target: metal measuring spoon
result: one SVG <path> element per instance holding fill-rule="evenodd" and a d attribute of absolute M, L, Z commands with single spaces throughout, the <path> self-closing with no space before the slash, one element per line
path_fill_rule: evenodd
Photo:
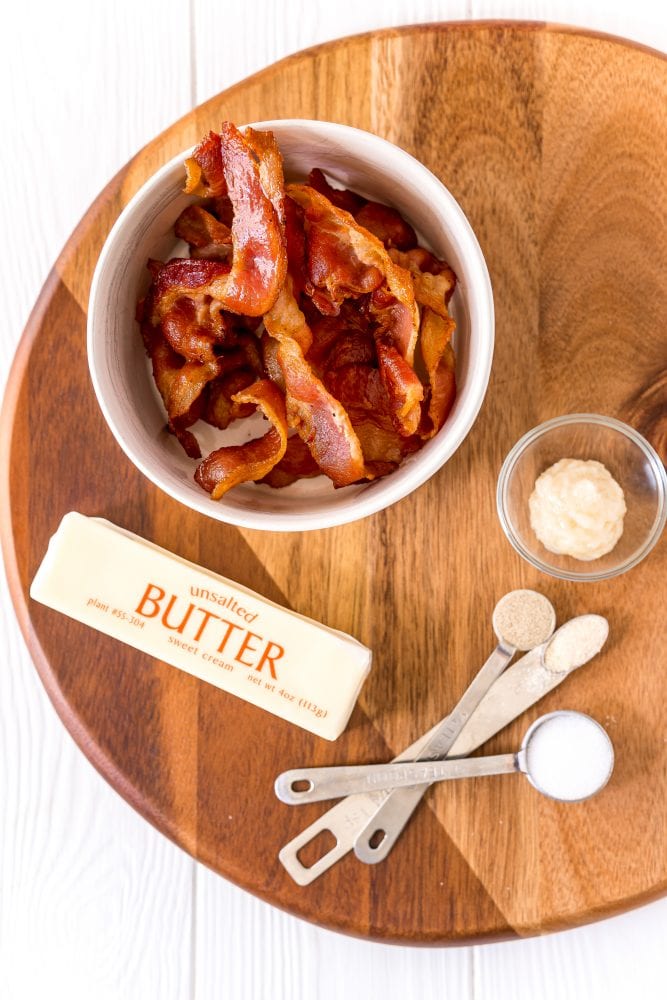
<path fill-rule="evenodd" d="M 471 715 L 510 662 L 517 648 L 526 649 L 540 644 L 540 638 L 518 634 L 515 629 L 510 636 L 504 636 L 497 627 L 498 644 L 452 713 L 447 716 L 414 746 L 415 756 L 411 759 L 438 759 L 445 757 L 458 738 Z M 385 835 L 380 850 L 370 847 L 370 862 L 380 861 L 386 856 L 427 789 L 421 785 L 392 792 L 376 803 L 367 795 L 362 812 L 353 803 L 349 808 L 354 810 L 353 820 L 355 824 L 366 815 L 374 825 L 369 836 L 377 829 L 376 819 L 381 818 Z M 555 624 L 555 611 L 547 598 L 533 591 L 522 590 L 509 593 L 498 602 L 494 611 L 494 622 L 502 621 L 505 612 L 513 606 L 521 611 L 533 611 L 533 618 L 543 618 L 543 640 L 547 639 L 552 635 Z M 280 789 L 284 787 L 286 775 L 292 775 L 292 781 L 298 781 L 297 772 L 285 772 L 276 781 L 276 794 L 281 797 Z M 360 829 L 360 837 L 367 830 L 365 826 Z M 385 834 L 391 827 L 391 837 Z M 389 807 L 388 811 L 383 810 L 385 805 Z M 353 845 L 351 840 L 347 849 Z"/>
<path fill-rule="evenodd" d="M 608 638 L 608 621 L 601 616 L 589 614 L 573 618 L 563 624 L 546 643 L 529 651 L 509 666 L 487 692 L 451 748 L 447 757 L 466 757 L 562 683 L 574 672 L 599 653 Z M 353 849 L 355 840 L 369 819 L 391 792 L 372 791 L 349 796 L 336 802 L 283 847 L 278 855 L 281 864 L 296 883 L 303 886 L 310 884 L 321 876 Z M 394 763 L 411 762 L 417 758 L 437 727 L 438 723 L 392 759 Z M 333 845 L 308 866 L 304 864 L 300 856 L 304 848 L 316 842 L 323 832 L 329 834 Z M 545 663 L 547 646 L 567 654 L 556 657 L 557 662 L 550 667 Z M 421 798 L 424 786 L 414 786 Z M 589 638 L 582 642 L 582 627 Z"/>
<path fill-rule="evenodd" d="M 553 634 L 556 622 L 556 614 L 551 602 L 543 595 L 531 590 L 517 590 L 509 593 L 499 600 L 493 612 L 493 627 L 499 641 L 495 649 L 480 670 L 452 712 L 438 726 L 416 760 L 437 760 L 445 757 L 483 697 L 509 664 L 517 650 L 528 650 L 543 643 Z M 397 790 L 387 796 L 355 840 L 354 849 L 356 856 L 366 863 L 377 863 L 387 856 L 429 786 L 419 786 Z"/>
<path fill-rule="evenodd" d="M 608 734 L 596 720 L 579 712 L 560 710 L 540 717 L 528 728 L 518 752 L 484 757 L 423 762 L 315 768 L 285 773 L 276 783 L 277 796 L 288 804 L 302 804 L 371 791 L 405 788 L 416 784 L 420 787 L 439 781 L 519 772 L 524 774 L 535 788 L 546 796 L 559 801 L 582 801 L 597 793 L 607 784 L 614 767 L 614 751 Z M 582 776 L 580 764 L 593 753 L 597 754 L 591 774 Z M 293 786 L 300 783 L 309 785 L 304 790 L 295 790 Z"/>

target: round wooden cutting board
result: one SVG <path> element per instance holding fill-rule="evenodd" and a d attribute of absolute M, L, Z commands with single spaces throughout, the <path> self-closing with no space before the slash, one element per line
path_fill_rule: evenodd
<path fill-rule="evenodd" d="M 616 415 L 643 431 L 665 458 L 667 418 L 667 60 L 635 45 L 552 26 L 515 23 L 451 24 L 383 31 L 342 40 L 288 58 L 198 107 L 139 153 L 98 198 L 64 249 L 30 319 L 13 368 L 2 417 L 2 529 L 4 550 L 16 611 L 41 677 L 67 728 L 96 767 L 138 811 L 197 859 L 264 899 L 326 927 L 387 941 L 441 944 L 527 934 L 579 924 L 655 897 L 667 889 L 667 674 L 664 669 L 667 545 L 664 539 L 639 568 L 604 584 L 573 585 L 541 576 L 516 555 L 502 534 L 495 511 L 495 483 L 502 459 L 518 437 L 541 420 L 578 409 Z M 408 149 L 440 177 L 462 205 L 481 243 L 491 273 L 497 314 L 497 348 L 486 402 L 469 437 L 449 463 L 413 496 L 362 522 L 320 532 L 286 535 L 239 530 L 192 513 L 155 489 L 121 454 L 98 409 L 88 375 L 85 347 L 86 307 L 92 271 L 108 230 L 130 196 L 163 163 L 226 118 L 240 122 L 283 117 L 327 118 L 373 131 Z M 278 863 L 278 850 L 326 809 L 327 804 L 292 809 L 275 800 L 272 785 L 277 772 L 299 765 L 387 760 L 447 713 L 493 645 L 490 613 L 499 595 L 520 586 L 539 588 L 554 601 L 560 621 L 583 611 L 608 615 L 612 635 L 604 653 L 487 745 L 487 753 L 516 749 L 528 723 L 542 712 L 562 706 L 589 712 L 605 725 L 617 749 L 617 766 L 609 788 L 589 803 L 566 805 L 545 800 L 523 780 L 497 779 L 447 783 L 432 790 L 387 862 L 371 868 L 349 856 L 309 887 L 299 888 Z M 374 650 L 374 667 L 346 733 L 333 745 L 28 600 L 29 583 L 63 514 L 72 509 L 105 517 L 306 615 L 352 633 Z"/>

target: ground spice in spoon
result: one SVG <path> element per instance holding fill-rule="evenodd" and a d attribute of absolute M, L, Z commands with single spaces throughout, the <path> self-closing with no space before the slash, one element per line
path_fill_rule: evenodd
<path fill-rule="evenodd" d="M 573 619 L 560 628 L 546 647 L 543 663 L 547 669 L 557 673 L 569 671 L 585 663 L 600 651 L 608 636 L 609 628 L 607 620 L 603 616 L 592 614 L 586 614 Z"/>
<path fill-rule="evenodd" d="M 531 649 L 545 642 L 553 633 L 556 622 L 555 611 L 550 601 L 543 595 L 531 590 L 524 589 L 511 592 L 499 601 L 493 613 L 493 627 L 498 639 L 522 651 Z"/>

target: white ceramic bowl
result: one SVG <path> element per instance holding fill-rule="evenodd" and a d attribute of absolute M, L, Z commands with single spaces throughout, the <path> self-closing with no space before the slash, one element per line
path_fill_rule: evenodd
<path fill-rule="evenodd" d="M 184 178 L 183 162 L 191 151 L 184 151 L 159 170 L 132 198 L 111 230 L 98 261 L 91 288 L 88 315 L 88 352 L 90 372 L 97 398 L 108 425 L 129 459 L 157 486 L 186 506 L 224 522 L 251 528 L 278 531 L 300 531 L 337 525 L 363 518 L 400 500 L 431 477 L 459 447 L 475 420 L 487 388 L 493 352 L 494 324 L 492 291 L 484 258 L 470 225 L 453 196 L 429 170 L 404 150 L 370 133 L 338 124 L 306 120 L 256 122 L 253 127 L 273 130 L 282 151 L 287 179 L 302 179 L 317 165 L 336 183 L 398 208 L 437 256 L 447 259 L 459 278 L 450 307 L 458 325 L 455 340 L 458 392 L 454 407 L 441 431 L 388 477 L 336 490 L 326 477 L 300 481 L 280 490 L 252 483 L 240 485 L 216 502 L 192 480 L 196 464 L 165 429 L 165 412 L 155 387 L 134 316 L 137 299 L 148 285 L 147 259 L 187 255 L 185 245 L 177 243 L 172 230 L 175 220 L 193 198 L 182 193 Z M 224 443 L 240 443 L 263 432 L 261 417 L 237 422 L 225 433 L 200 422 L 194 429 L 205 454 Z"/>

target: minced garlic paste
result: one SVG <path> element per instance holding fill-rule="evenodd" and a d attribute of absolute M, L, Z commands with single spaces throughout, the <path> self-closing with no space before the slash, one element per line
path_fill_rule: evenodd
<path fill-rule="evenodd" d="M 621 537 L 626 507 L 623 490 L 600 461 L 563 458 L 539 475 L 529 501 L 531 526 L 540 541 L 551 552 L 570 556 L 585 561 L 596 559 L 611 551 Z"/>

